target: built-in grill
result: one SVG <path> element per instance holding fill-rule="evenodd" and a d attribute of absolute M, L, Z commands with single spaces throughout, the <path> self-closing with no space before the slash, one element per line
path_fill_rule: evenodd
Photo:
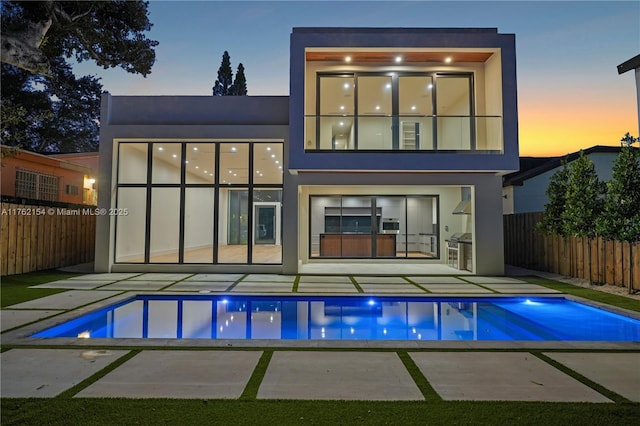
<path fill-rule="evenodd" d="M 471 270 L 470 259 L 471 261 L 471 247 L 472 237 L 471 233 L 455 233 L 446 241 L 447 251 L 447 262 L 449 266 L 462 270 L 464 269 Z"/>

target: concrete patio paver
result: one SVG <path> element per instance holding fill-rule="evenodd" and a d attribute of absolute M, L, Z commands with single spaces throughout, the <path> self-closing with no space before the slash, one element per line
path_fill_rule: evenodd
<path fill-rule="evenodd" d="M 6 307 L 9 309 L 71 309 L 116 295 L 122 293 L 119 291 L 103 291 L 81 290 L 72 290 L 67 291 Z"/>
<path fill-rule="evenodd" d="M 168 291 L 204 291 L 219 292 L 223 292 L 233 285 L 235 281 L 222 281 L 208 282 L 192 281 L 184 280 L 186 281 L 181 281 L 171 286 L 166 289 Z"/>
<path fill-rule="evenodd" d="M 193 281 L 212 282 L 234 282 L 238 280 L 244 276 L 244 274 L 196 274 L 184 280 L 189 282 Z"/>
<path fill-rule="evenodd" d="M 13 349 L 0 354 L 2 379 L 1 384 L 1 393 L 3 398 L 10 397 L 54 397 L 85 379 L 89 377 L 127 353 L 127 350 L 108 350 L 102 351 L 79 349 Z"/>
<path fill-rule="evenodd" d="M 525 281 L 514 278 L 508 277 L 497 277 L 475 276 L 465 276 L 464 280 L 474 283 L 481 284 L 486 284 L 490 283 L 497 284 L 503 283 L 510 284 L 518 283 L 523 284 L 530 284 Z"/>
<path fill-rule="evenodd" d="M 120 281 L 113 284 L 103 286 L 99 290 L 141 290 L 139 291 L 159 290 L 172 284 L 175 281 L 157 281 L 149 280 L 151 281 L 133 280 L 123 280 L 125 281 Z"/>
<path fill-rule="evenodd" d="M 187 273 L 146 273 L 139 275 L 129 279 L 135 281 L 139 280 L 146 281 L 176 281 L 184 279 L 194 274 Z"/>
<path fill-rule="evenodd" d="M 195 398 L 199 399 L 220 398 L 238 398 L 242 393 L 262 353 L 261 351 L 159 351 L 143 351 L 108 374 L 78 393 L 75 397 L 114 397 L 137 398 Z"/>
<path fill-rule="evenodd" d="M 45 318 L 46 318 L 65 311 L 59 310 L 12 310 L 2 309 L 0 312 L 0 331 L 4 331 Z"/>
<path fill-rule="evenodd" d="M 299 283 L 335 283 L 348 284 L 352 284 L 352 283 L 348 276 L 332 276 L 302 275 L 300 278 Z"/>
<path fill-rule="evenodd" d="M 351 283 L 347 284 L 319 283 L 299 283 L 297 290 L 300 293 L 358 293 L 357 288 Z"/>
<path fill-rule="evenodd" d="M 116 281 L 120 280 L 127 279 L 140 275 L 140 273 L 97 273 L 93 274 L 88 274 L 70 278 L 71 280 L 90 281 Z"/>
<path fill-rule="evenodd" d="M 425 291 L 416 286 L 409 284 L 405 285 L 399 284 L 392 284 L 388 285 L 382 284 L 359 284 L 365 293 L 387 293 L 391 294 L 396 293 L 412 293 L 425 294 Z"/>
<path fill-rule="evenodd" d="M 422 394 L 396 354 L 387 352 L 329 352 L 277 351 L 273 355 L 257 395 L 258 399 L 321 399 L 344 400 L 424 400 Z"/>
<path fill-rule="evenodd" d="M 28 287 L 31 288 L 53 288 L 68 289 L 91 290 L 100 287 L 104 285 L 116 282 L 115 280 L 100 281 L 96 280 L 71 280 L 60 280 L 33 286 Z"/>
<path fill-rule="evenodd" d="M 526 293 L 561 293 L 559 291 L 542 286 L 537 285 L 533 284 L 491 284 L 487 283 L 482 285 L 493 290 L 503 293 L 519 293 L 517 294 Z"/>
<path fill-rule="evenodd" d="M 252 292 L 250 293 L 263 292 L 267 293 L 276 292 L 291 292 L 293 287 L 293 283 L 282 282 L 276 283 L 270 283 L 266 285 L 262 282 L 253 282 L 241 281 L 232 288 L 230 292 Z"/>
<path fill-rule="evenodd" d="M 640 402 L 640 353 L 545 353 L 543 354 L 557 361 L 593 381 L 617 393 L 634 402 Z"/>
<path fill-rule="evenodd" d="M 422 287 L 433 293 L 491 293 L 491 291 L 487 289 L 471 284 L 421 284 Z"/>
<path fill-rule="evenodd" d="M 288 275 L 266 274 L 249 274 L 240 282 L 266 282 L 271 283 L 284 282 L 293 284 L 296 277 L 295 275 Z"/>
<path fill-rule="evenodd" d="M 500 400 L 523 401 L 580 402 L 612 402 L 607 398 L 529 353 L 482 352 L 420 353 L 413 352 L 409 354 L 436 392 L 445 400 Z"/>
<path fill-rule="evenodd" d="M 467 284 L 466 282 L 458 278 L 449 276 L 407 276 L 407 278 L 414 282 L 418 284 Z"/>
<path fill-rule="evenodd" d="M 385 277 L 375 276 L 352 276 L 359 284 L 410 284 L 405 280 L 401 277 L 397 276 L 389 276 Z"/>

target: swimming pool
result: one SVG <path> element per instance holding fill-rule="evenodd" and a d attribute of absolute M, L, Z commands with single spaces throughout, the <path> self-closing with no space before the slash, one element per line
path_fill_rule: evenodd
<path fill-rule="evenodd" d="M 287 296 L 139 295 L 31 335 L 40 338 L 69 337 L 81 338 L 244 339 L 343 340 L 450 340 L 640 341 L 640 320 L 628 317 L 559 297 L 544 297 L 456 298 L 332 296 Z"/>

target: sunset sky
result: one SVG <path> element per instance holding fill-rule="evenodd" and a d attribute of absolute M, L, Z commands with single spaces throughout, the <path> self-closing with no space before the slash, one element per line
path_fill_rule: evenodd
<path fill-rule="evenodd" d="M 640 53 L 640 1 L 609 2 L 505 1 L 492 2 L 368 1 L 335 2 L 323 1 L 239 1 L 229 2 L 207 1 L 151 1 L 149 9 L 153 29 L 147 36 L 160 42 L 156 50 L 157 60 L 151 74 L 145 78 L 127 73 L 120 68 L 103 70 L 88 62 L 75 66 L 77 74 L 88 74 L 100 76 L 105 89 L 115 95 L 210 95 L 223 52 L 229 50 L 233 71 L 241 61 L 246 71 L 249 95 L 289 95 L 289 36 L 293 27 L 316 26 L 343 27 L 496 27 L 500 33 L 514 33 L 516 37 L 518 88 L 520 155 L 545 156 L 559 155 L 596 145 L 617 145 L 626 131 L 638 136 L 638 126 L 634 73 L 617 74 L 616 66 Z"/>

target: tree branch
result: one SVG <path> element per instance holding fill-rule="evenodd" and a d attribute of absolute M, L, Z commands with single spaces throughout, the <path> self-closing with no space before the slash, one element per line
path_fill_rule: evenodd
<path fill-rule="evenodd" d="M 3 35 L 0 45 L 0 61 L 13 65 L 37 74 L 50 75 L 50 65 L 46 56 L 40 48 L 47 32 L 52 24 L 52 19 L 50 16 L 48 20 L 39 22 L 28 22 L 24 30 L 17 32 L 7 33 Z"/>

